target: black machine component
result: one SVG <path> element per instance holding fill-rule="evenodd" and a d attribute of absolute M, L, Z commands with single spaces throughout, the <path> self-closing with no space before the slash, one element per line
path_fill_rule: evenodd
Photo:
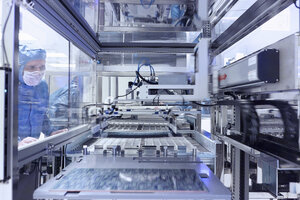
<path fill-rule="evenodd" d="M 235 87 L 239 87 L 245 86 L 249 87 L 251 83 L 252 84 L 275 83 L 279 81 L 279 51 L 275 49 L 265 49 L 250 55 L 219 70 L 218 74 L 219 88 L 224 89 Z"/>
<path fill-rule="evenodd" d="M 1 112 L 3 115 L 3 127 L 0 127 L 0 132 L 3 132 L 0 137 L 0 154 L 1 152 L 0 159 L 0 165 L 2 165 L 0 168 L 0 182 L 4 182 L 10 179 L 11 178 L 10 167 L 11 163 L 10 154 L 12 153 L 10 150 L 11 136 L 12 132 L 10 130 L 10 125 L 11 127 L 10 120 L 11 115 L 8 109 L 12 106 L 10 101 L 12 93 L 10 92 L 12 91 L 11 86 L 12 88 L 11 82 L 12 70 L 6 64 L 4 67 L 0 67 L 0 81 L 2 78 L 4 84 L 2 86 L 4 93 L 0 98 L 4 98 L 0 100 L 1 104 L 3 103 L 4 108 L 3 112 Z"/>
<path fill-rule="evenodd" d="M 237 100 L 233 101 L 220 101 L 219 104 L 222 105 L 233 105 L 237 107 L 239 111 L 240 121 L 240 129 L 241 135 L 235 134 L 228 136 L 254 148 L 258 150 L 275 156 L 280 157 L 298 164 L 300 163 L 300 152 L 298 140 L 299 138 L 298 132 L 299 130 L 299 124 L 296 111 L 293 108 L 288 102 L 276 100 L 258 100 L 254 101 L 242 100 Z M 260 121 L 261 119 L 257 113 L 256 106 L 272 106 L 278 109 L 280 113 L 284 129 L 283 137 L 277 137 L 273 135 L 269 134 L 261 134 L 260 129 L 261 124 Z"/>

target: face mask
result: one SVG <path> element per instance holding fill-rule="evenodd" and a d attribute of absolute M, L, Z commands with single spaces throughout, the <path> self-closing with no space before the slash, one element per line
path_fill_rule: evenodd
<path fill-rule="evenodd" d="M 34 86 L 38 85 L 41 81 L 44 75 L 44 71 L 34 71 L 32 72 L 24 71 L 23 79 L 26 85 L 30 86 Z"/>

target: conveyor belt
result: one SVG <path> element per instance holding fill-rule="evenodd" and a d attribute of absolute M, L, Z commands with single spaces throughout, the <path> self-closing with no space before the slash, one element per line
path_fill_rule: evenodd
<path fill-rule="evenodd" d="M 143 122 L 139 121 L 137 122 L 130 120 L 126 120 L 128 121 L 115 121 L 109 122 L 107 129 L 103 132 L 106 133 L 108 137 L 158 137 L 167 136 L 171 133 L 168 127 L 168 124 L 163 122 Z"/>
<path fill-rule="evenodd" d="M 91 144 L 88 148 L 89 151 L 93 153 L 100 153 L 104 150 L 110 149 L 114 147 L 115 146 L 120 146 L 122 150 L 136 150 L 135 153 L 137 153 L 137 150 L 145 146 L 151 146 L 155 147 L 156 150 L 160 150 L 164 146 L 168 147 L 172 147 L 172 149 L 177 150 L 181 147 L 185 147 L 187 153 L 191 153 L 194 148 L 197 148 L 189 142 L 185 137 L 160 137 L 158 138 L 100 138 L 95 142 Z"/>
<path fill-rule="evenodd" d="M 129 137 L 133 138 L 144 137 L 162 137 L 167 136 L 172 132 L 169 130 L 168 123 L 163 118 L 159 117 L 151 116 L 151 118 L 147 117 L 143 116 L 145 117 L 139 117 L 139 119 L 116 119 L 109 121 L 108 122 L 108 126 L 103 133 L 108 135 L 106 136 L 109 137 Z"/>

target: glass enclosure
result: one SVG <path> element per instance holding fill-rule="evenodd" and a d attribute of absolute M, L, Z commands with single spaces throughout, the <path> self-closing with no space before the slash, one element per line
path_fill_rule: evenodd
<path fill-rule="evenodd" d="M 99 1 L 97 0 L 69 0 L 68 3 L 70 3 L 73 7 L 81 16 L 85 18 L 86 22 L 89 24 L 93 31 L 97 32 L 98 16 L 98 7 Z"/>
<path fill-rule="evenodd" d="M 99 30 L 104 31 L 116 31 L 115 27 L 126 27 L 130 29 L 138 27 L 139 28 L 160 28 L 193 27 L 194 14 L 196 13 L 196 6 L 195 1 L 188 1 L 183 4 L 163 4 L 150 0 L 131 1 L 130 3 L 126 2 L 117 2 L 113 3 L 104 0 L 100 0 L 99 11 L 100 16 L 99 26 Z"/>
<path fill-rule="evenodd" d="M 299 31 L 299 10 L 293 4 L 285 9 L 265 23 L 258 28 L 242 39 L 220 54 L 218 57 L 219 64 L 217 65 L 223 66 L 227 64 L 231 63 L 248 55 L 254 52 L 286 37 Z"/>
<path fill-rule="evenodd" d="M 179 53 L 175 54 L 169 53 L 160 54 L 156 53 L 123 53 L 117 54 L 105 53 L 100 54 L 101 65 L 97 65 L 97 69 L 99 86 L 101 85 L 101 98 L 97 100 L 100 103 L 111 103 L 116 96 L 122 96 L 117 99 L 125 100 L 123 99 L 130 99 L 130 94 L 127 97 L 123 96 L 129 91 L 128 88 L 134 89 L 135 87 L 131 87 L 129 84 L 136 81 L 136 72 L 137 70 L 140 74 L 148 79 L 151 75 L 150 67 L 146 64 L 150 64 L 158 80 L 162 79 L 167 76 L 171 74 L 185 74 L 189 79 L 190 85 L 193 79 L 195 78 L 191 75 L 195 73 L 195 56 L 191 53 Z M 132 93 L 136 96 L 139 92 L 139 88 Z"/>
<path fill-rule="evenodd" d="M 82 113 L 84 112 L 83 107 L 86 105 L 92 104 L 96 102 L 96 84 L 92 84 L 96 82 L 95 64 L 91 58 L 85 54 L 79 49 L 74 45 L 71 44 L 70 49 L 70 58 L 71 62 L 70 67 L 70 97 L 69 101 L 70 109 L 70 125 L 71 127 L 82 124 Z"/>
<path fill-rule="evenodd" d="M 225 16 L 221 18 L 221 19 L 215 26 L 213 30 L 213 33 L 212 40 L 216 39 L 219 35 L 220 35 L 228 28 L 243 14 L 257 1 L 255 0 L 239 0 L 225 15 Z"/>
<path fill-rule="evenodd" d="M 91 83 L 97 77 L 93 71 L 95 64 L 89 57 L 67 40 L 41 21 L 27 10 L 21 7 L 21 20 L 19 34 L 19 68 L 18 109 L 18 122 L 19 146 L 23 146 L 46 137 L 62 133 L 75 126 L 83 124 L 82 108 L 85 104 L 89 104 L 95 102 L 94 97 L 95 88 L 91 87 Z"/>

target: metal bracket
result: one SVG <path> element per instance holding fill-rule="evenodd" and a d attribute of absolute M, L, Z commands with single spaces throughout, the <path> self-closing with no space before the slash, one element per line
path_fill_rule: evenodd
<path fill-rule="evenodd" d="M 203 21 L 202 24 L 203 22 L 202 27 L 202 37 L 200 38 L 211 38 L 211 25 L 209 21 Z"/>
<path fill-rule="evenodd" d="M 17 4 L 21 6 L 24 6 L 25 8 L 34 9 L 34 5 L 35 5 L 33 1 L 31 0 L 17 0 Z"/>

